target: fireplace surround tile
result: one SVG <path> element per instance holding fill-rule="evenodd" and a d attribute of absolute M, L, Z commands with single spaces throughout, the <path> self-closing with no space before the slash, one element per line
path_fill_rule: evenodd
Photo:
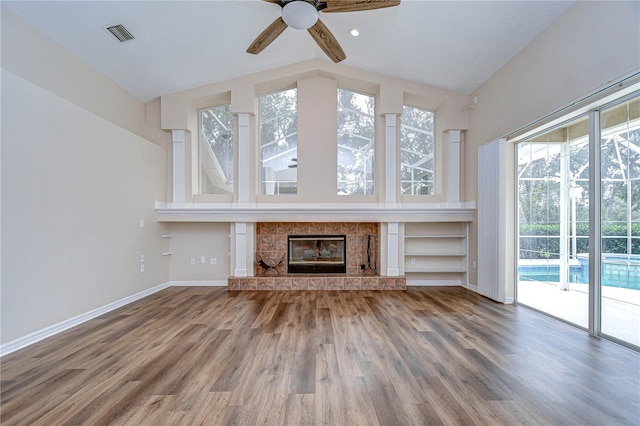
<path fill-rule="evenodd" d="M 344 290 L 360 290 L 361 288 L 361 281 L 360 277 L 345 277 L 344 280 Z"/>
<path fill-rule="evenodd" d="M 264 277 L 256 280 L 256 289 L 259 290 L 274 290 L 275 288 L 275 282 L 276 278 L 270 278 Z"/>
<path fill-rule="evenodd" d="M 228 286 L 229 290 L 332 290 L 336 291 L 343 290 L 406 290 L 406 281 L 405 277 L 350 276 L 344 276 L 328 275 L 324 276 L 312 275 L 287 275 L 276 277 L 230 277 L 228 280 Z"/>
<path fill-rule="evenodd" d="M 311 276 L 313 277 L 309 277 L 308 285 L 308 289 L 311 290 L 322 290 L 326 289 L 326 278 L 322 277 L 315 277 Z"/>
<path fill-rule="evenodd" d="M 256 227 L 256 251 L 268 265 L 275 265 L 283 258 L 283 263 L 277 270 L 277 274 L 273 271 L 266 272 L 255 263 L 255 277 L 230 277 L 228 282 L 229 290 L 391 290 L 406 290 L 406 279 L 402 277 L 379 277 L 379 271 L 362 270 L 360 265 L 367 262 L 367 235 L 374 235 L 371 263 L 380 264 L 378 242 L 379 223 L 335 222 L 322 223 L 288 222 L 257 222 Z M 346 235 L 347 249 L 347 274 L 287 274 L 287 235 Z"/>
<path fill-rule="evenodd" d="M 294 290 L 307 290 L 309 287 L 309 277 L 305 276 L 294 276 L 293 278 L 292 276 L 291 289 Z"/>
<path fill-rule="evenodd" d="M 347 275 L 364 275 L 360 265 L 367 262 L 367 235 L 375 235 L 372 263 L 379 265 L 379 256 L 378 239 L 379 223 L 337 222 L 313 222 L 309 223 L 301 222 L 258 222 L 256 226 L 256 242 L 257 252 L 269 266 L 276 264 L 284 257 L 284 266 L 277 269 L 280 275 L 286 274 L 287 235 L 330 235 L 345 234 L 347 239 Z M 256 262 L 254 271 L 256 276 L 265 276 L 264 270 Z"/>

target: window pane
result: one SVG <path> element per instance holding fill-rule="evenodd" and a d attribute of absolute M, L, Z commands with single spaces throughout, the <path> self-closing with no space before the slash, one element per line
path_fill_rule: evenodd
<path fill-rule="evenodd" d="M 517 147 L 519 244 L 518 275 L 518 301 L 522 303 L 585 327 L 588 325 L 588 242 L 589 220 L 588 205 L 589 192 L 588 178 L 589 152 L 587 132 L 587 120 L 584 118 L 519 143 Z"/>
<path fill-rule="evenodd" d="M 200 192 L 204 194 L 233 194 L 233 142 L 234 138 L 233 129 L 233 117 L 230 104 L 205 109 L 200 111 Z"/>
<path fill-rule="evenodd" d="M 260 143 L 261 181 L 261 193 L 266 195 L 297 194 L 297 88 L 265 95 L 260 97 Z"/>
<path fill-rule="evenodd" d="M 374 153 L 375 131 L 375 104 L 374 97 L 345 90 L 339 88 L 337 93 L 338 101 L 338 162 L 337 166 L 338 194 L 349 195 L 359 194 L 361 195 L 374 194 Z"/>
<path fill-rule="evenodd" d="M 435 166 L 434 156 L 435 152 L 434 137 L 434 116 L 432 112 L 404 105 L 401 123 L 401 193 L 411 195 L 431 195 L 435 193 Z"/>
<path fill-rule="evenodd" d="M 640 346 L 640 223 L 639 219 L 640 205 L 640 97 L 618 104 L 601 112 L 601 181 L 602 195 L 601 205 L 602 229 L 602 259 L 601 264 L 602 332 L 633 344 Z"/>

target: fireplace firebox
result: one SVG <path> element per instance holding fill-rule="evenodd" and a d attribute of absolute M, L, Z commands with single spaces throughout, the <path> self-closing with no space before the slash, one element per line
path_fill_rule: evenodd
<path fill-rule="evenodd" d="M 346 235 L 288 235 L 288 273 L 317 273 L 321 274 L 332 273 L 346 273 Z"/>

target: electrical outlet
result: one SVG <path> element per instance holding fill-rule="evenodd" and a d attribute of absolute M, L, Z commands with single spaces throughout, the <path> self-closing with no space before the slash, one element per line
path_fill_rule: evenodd
<path fill-rule="evenodd" d="M 477 262 L 474 260 L 472 263 L 472 267 L 475 269 L 477 266 Z"/>
<path fill-rule="evenodd" d="M 139 221 L 139 226 L 141 229 L 144 228 L 144 221 L 145 220 L 141 219 Z"/>
<path fill-rule="evenodd" d="M 140 262 L 143 263 L 144 263 L 145 259 L 145 257 L 143 253 L 140 257 Z"/>
<path fill-rule="evenodd" d="M 217 265 L 217 258 L 210 258 L 210 264 L 213 265 Z"/>
<path fill-rule="evenodd" d="M 191 265 L 195 265 L 195 258 L 191 258 Z"/>
<path fill-rule="evenodd" d="M 144 273 L 145 269 L 145 265 L 143 264 L 141 264 L 140 267 L 140 272 L 143 273 Z"/>
<path fill-rule="evenodd" d="M 206 258 L 205 256 L 201 256 L 201 260 L 200 258 L 201 264 L 205 264 L 206 262 Z"/>
<path fill-rule="evenodd" d="M 411 265 L 415 265 L 416 264 L 416 260 L 415 258 L 411 258 L 410 261 Z"/>

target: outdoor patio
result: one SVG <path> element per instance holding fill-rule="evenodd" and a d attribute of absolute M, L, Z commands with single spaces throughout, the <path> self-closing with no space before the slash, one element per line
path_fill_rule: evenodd
<path fill-rule="evenodd" d="M 588 285 L 579 283 L 569 283 L 569 291 L 562 291 L 557 282 L 527 281 L 518 281 L 517 298 L 519 303 L 526 305 L 585 328 L 588 328 Z M 640 290 L 627 289 L 618 287 L 602 286 L 602 333 L 623 340 L 640 347 Z"/>

